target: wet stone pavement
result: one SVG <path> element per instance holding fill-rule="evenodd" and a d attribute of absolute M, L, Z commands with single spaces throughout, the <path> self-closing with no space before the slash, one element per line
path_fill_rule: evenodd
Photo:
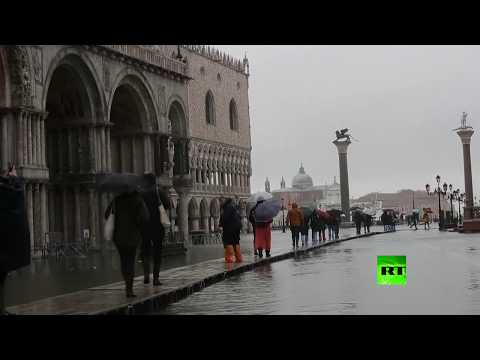
<path fill-rule="evenodd" d="M 301 254 L 293 258 L 267 265 L 225 280 L 192 295 L 157 312 L 157 314 L 360 314 L 424 314 L 437 315 L 480 314 L 480 234 L 462 234 L 446 232 L 418 230 L 414 231 L 403 227 L 402 231 L 342 242 Z M 376 263 L 378 255 L 405 255 L 407 259 L 407 286 L 378 286 L 376 280 Z"/>
<path fill-rule="evenodd" d="M 27 298 L 33 294 L 40 296 L 49 292 L 51 294 L 31 300 L 14 302 L 9 310 L 18 314 L 90 314 L 103 313 L 128 307 L 131 302 L 124 297 L 124 286 L 121 280 L 117 254 L 113 253 L 105 256 L 90 257 L 86 259 L 64 259 L 60 261 L 52 260 L 37 260 L 31 268 L 15 273 L 8 279 L 7 294 L 18 299 Z M 185 256 L 165 259 L 160 276 L 162 286 L 143 285 L 143 276 L 137 276 L 135 283 L 135 291 L 138 296 L 132 303 L 143 312 L 151 311 L 151 299 L 157 299 L 161 295 L 169 294 L 169 297 L 163 296 L 162 301 L 154 304 L 153 309 L 164 306 L 163 302 L 170 302 L 178 300 L 170 296 L 183 297 L 212 283 L 222 280 L 228 270 L 228 276 L 237 274 L 237 268 L 242 271 L 249 270 L 249 264 L 254 264 L 256 259 L 252 256 L 253 240 L 252 235 L 245 235 L 241 241 L 242 251 L 245 260 L 243 264 L 224 264 L 222 247 L 218 245 L 212 246 L 197 246 L 190 248 Z M 278 231 L 273 233 L 272 248 L 272 258 L 280 256 L 277 260 L 282 259 L 285 253 L 291 250 L 290 232 L 284 234 Z M 341 239 L 354 234 L 354 229 L 341 229 Z M 141 275 L 141 264 L 137 264 L 137 274 Z M 117 281 L 109 280 L 115 276 Z"/>

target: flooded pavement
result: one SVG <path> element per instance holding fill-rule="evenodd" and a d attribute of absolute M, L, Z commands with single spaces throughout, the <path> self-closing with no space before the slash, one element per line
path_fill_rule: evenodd
<path fill-rule="evenodd" d="M 122 281 L 119 265 L 119 258 L 117 252 L 113 251 L 108 253 L 91 255 L 85 258 L 62 258 L 58 260 L 54 258 L 34 260 L 31 266 L 9 274 L 6 285 L 7 306 L 11 306 L 28 303 L 42 299 L 75 292 L 86 289 L 110 284 Z M 162 262 L 161 277 L 164 271 L 188 265 L 198 264 L 209 260 L 222 258 L 224 254 L 222 245 L 215 245 L 193 246 L 184 255 L 165 257 Z M 273 232 L 272 251 L 287 251 L 291 249 L 290 232 L 284 234 L 280 231 Z M 253 250 L 253 235 L 242 235 L 241 241 L 242 253 L 249 256 Z M 341 229 L 341 236 L 349 236 L 354 234 L 354 229 Z M 143 275 L 141 262 L 136 263 L 136 275 Z"/>
<path fill-rule="evenodd" d="M 316 250 L 298 257 L 264 266 L 228 279 L 205 289 L 164 309 L 158 314 L 480 314 L 480 234 L 462 234 L 420 230 L 416 231 L 405 230 L 336 244 Z M 407 286 L 378 286 L 376 276 L 377 255 L 405 255 L 407 259 Z"/>

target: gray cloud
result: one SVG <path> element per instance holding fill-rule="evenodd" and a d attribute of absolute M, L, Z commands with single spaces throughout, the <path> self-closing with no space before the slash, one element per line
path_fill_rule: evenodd
<path fill-rule="evenodd" d="M 348 127 L 359 142 L 353 142 L 348 153 L 350 193 L 354 198 L 373 191 L 395 191 L 405 188 L 423 189 L 426 182 L 432 183 L 438 172 L 446 182 L 463 189 L 463 161 L 460 140 L 452 130 L 459 125 L 462 111 L 469 112 L 469 123 L 479 131 L 480 101 L 480 46 L 282 46 L 220 45 L 216 47 L 241 59 L 246 51 L 250 62 L 250 111 L 252 131 L 252 191 L 262 190 L 265 178 L 270 177 L 273 189 L 279 188 L 281 176 L 285 176 L 288 186 L 303 160 L 306 171 L 313 177 L 315 184 L 331 182 L 334 175 L 338 175 L 338 158 L 333 141 L 335 129 Z M 477 162 L 480 146 L 479 134 L 475 134 L 472 140 L 472 162 L 474 189 L 477 182 Z"/>

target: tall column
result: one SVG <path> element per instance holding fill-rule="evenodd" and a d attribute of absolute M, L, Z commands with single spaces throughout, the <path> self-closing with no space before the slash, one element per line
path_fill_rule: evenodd
<path fill-rule="evenodd" d="M 88 133 L 89 153 L 89 171 L 91 174 L 96 172 L 97 171 L 96 164 L 96 149 L 95 132 L 95 128 L 93 127 L 89 127 L 88 129 Z"/>
<path fill-rule="evenodd" d="M 103 125 L 100 129 L 100 142 L 101 162 L 101 170 L 102 172 L 106 172 L 106 139 L 105 128 Z"/>
<path fill-rule="evenodd" d="M 45 119 L 44 115 L 41 115 L 40 122 L 40 127 L 41 147 L 41 163 L 42 167 L 46 167 L 46 143 L 45 124 Z"/>
<path fill-rule="evenodd" d="M 468 220 L 473 218 L 473 190 L 472 177 L 471 162 L 470 149 L 471 137 L 473 136 L 474 132 L 473 128 L 465 125 L 457 130 L 457 133 L 461 140 L 463 146 L 464 168 L 465 194 L 465 198 L 464 219 Z"/>
<path fill-rule="evenodd" d="M 41 209 L 40 214 L 41 220 L 40 218 L 41 225 L 42 241 L 45 240 L 45 233 L 48 232 L 48 216 L 47 195 L 47 184 L 43 184 L 41 185 L 40 186 L 40 203 Z"/>
<path fill-rule="evenodd" d="M 34 232 L 33 211 L 33 191 L 32 184 L 26 184 L 26 195 L 27 215 L 27 219 L 29 228 L 30 238 L 30 242 L 32 251 L 32 253 L 35 245 L 34 242 Z"/>
<path fill-rule="evenodd" d="M 58 223 L 57 217 L 58 211 L 56 207 L 55 195 L 55 189 L 51 186 L 48 190 L 48 216 L 49 222 L 48 226 L 50 230 L 50 232 L 56 232 L 60 230 L 57 227 L 57 221 Z"/>
<path fill-rule="evenodd" d="M 28 116 L 27 112 L 23 111 L 22 110 L 21 114 L 23 125 L 23 164 L 24 166 L 28 165 L 28 152 L 29 154 L 28 148 L 29 138 L 28 133 L 29 135 L 28 124 Z"/>
<path fill-rule="evenodd" d="M 62 190 L 62 215 L 63 235 L 63 241 L 64 243 L 72 241 L 69 237 L 68 226 L 68 216 L 69 210 L 68 205 L 68 190 L 65 186 Z"/>
<path fill-rule="evenodd" d="M 27 112 L 26 114 L 27 118 L 27 132 L 28 138 L 27 142 L 28 148 L 28 153 L 27 164 L 30 165 L 32 164 L 33 155 L 32 140 L 33 140 L 32 133 L 33 130 L 32 125 L 32 119 L 31 114 Z"/>
<path fill-rule="evenodd" d="M 69 173 L 73 173 L 73 152 L 74 148 L 73 143 L 73 138 L 72 129 L 68 129 L 67 132 L 67 137 L 68 157 L 68 163 L 67 170 Z"/>
<path fill-rule="evenodd" d="M 177 219 L 180 231 L 181 231 L 183 240 L 186 244 L 188 241 L 188 205 L 190 198 L 190 197 L 187 192 L 180 192 L 179 190 L 179 207 L 177 210 Z"/>
<path fill-rule="evenodd" d="M 347 155 L 347 151 L 348 147 L 351 142 L 349 138 L 347 141 L 340 141 L 336 140 L 332 142 L 336 145 L 339 157 L 340 177 L 340 182 L 341 200 L 342 210 L 346 217 L 346 221 L 348 222 L 350 221 L 349 191 L 348 172 Z"/>
<path fill-rule="evenodd" d="M 136 174 L 138 169 L 138 165 L 136 157 L 136 137 L 134 136 L 132 137 L 131 138 L 131 151 L 132 163 L 131 165 L 132 171 L 135 175 Z"/>
<path fill-rule="evenodd" d="M 112 159 L 111 152 L 111 144 L 110 131 L 110 127 L 107 126 L 105 130 L 106 131 L 105 135 L 106 145 L 106 170 L 107 172 L 111 172 L 112 167 L 111 163 Z"/>
<path fill-rule="evenodd" d="M 150 161 L 149 140 L 148 135 L 144 135 L 143 141 L 144 149 L 144 173 L 146 173 L 150 172 Z"/>
<path fill-rule="evenodd" d="M 1 137 L 0 142 L 1 146 L 0 151 L 1 155 L 0 162 L 0 168 L 7 168 L 8 161 L 8 157 L 7 153 L 8 149 L 7 143 L 8 139 L 7 130 L 8 132 L 7 125 L 7 116 L 1 113 L 0 114 L 0 133 Z"/>
<path fill-rule="evenodd" d="M 17 116 L 15 120 L 16 120 L 16 162 L 19 167 L 24 165 L 24 140 L 25 142 L 24 133 L 24 123 L 23 112 L 21 111 Z"/>
<path fill-rule="evenodd" d="M 33 228 L 34 236 L 34 242 L 37 247 L 41 245 L 43 242 L 42 238 L 43 234 L 43 215 L 42 213 L 43 209 L 41 201 L 42 199 L 40 189 L 40 184 L 36 183 L 34 186 L 34 194 L 33 198 L 34 200 L 33 204 L 34 230 Z"/>
<path fill-rule="evenodd" d="M 35 115 L 32 115 L 33 119 L 34 129 L 33 133 L 34 139 L 33 162 L 34 165 L 38 166 L 40 161 L 40 125 L 39 118 L 38 114 L 33 114 Z"/>
<path fill-rule="evenodd" d="M 80 241 L 82 236 L 81 231 L 81 215 L 80 194 L 80 190 L 77 186 L 74 189 L 74 211 L 75 217 L 74 224 L 75 234 L 73 238 L 75 242 L 79 242 Z"/>
<path fill-rule="evenodd" d="M 90 188 L 88 189 L 89 201 L 89 217 L 90 239 L 90 245 L 94 248 L 98 247 L 97 246 L 96 237 L 97 232 L 96 229 L 96 220 L 97 216 L 96 211 L 96 198 L 95 189 Z"/>

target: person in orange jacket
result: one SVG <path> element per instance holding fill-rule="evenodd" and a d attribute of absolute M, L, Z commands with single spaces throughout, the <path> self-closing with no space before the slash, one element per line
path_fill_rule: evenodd
<path fill-rule="evenodd" d="M 300 210 L 295 202 L 292 205 L 292 209 L 289 210 L 287 214 L 287 226 L 289 226 L 292 234 L 292 245 L 294 248 L 298 248 L 299 237 L 300 227 L 304 224 L 305 220 L 303 214 Z"/>

